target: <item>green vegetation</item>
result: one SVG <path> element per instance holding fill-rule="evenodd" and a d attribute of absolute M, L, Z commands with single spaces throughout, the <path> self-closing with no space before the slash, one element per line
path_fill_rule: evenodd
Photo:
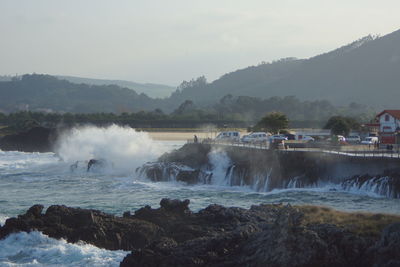
<path fill-rule="evenodd" d="M 6 81 L 0 82 L 0 110 L 7 112 L 14 112 L 20 110 L 26 110 L 50 112 L 69 112 L 84 113 L 107 112 L 121 113 L 124 112 L 137 112 L 141 110 L 151 110 L 162 106 L 161 99 L 153 99 L 143 94 L 138 94 L 133 90 L 115 85 L 98 85 L 74 84 L 65 80 L 61 80 L 49 75 L 42 75 L 32 74 L 14 78 L 10 81 Z"/>
<path fill-rule="evenodd" d="M 172 97 L 175 103 L 181 103 L 186 100 L 192 100 L 197 105 L 211 105 L 226 95 L 240 96 L 244 95 L 263 99 L 274 97 L 296 96 L 303 100 L 317 100 L 325 99 L 337 106 L 346 106 L 355 101 L 364 105 L 369 105 L 377 108 L 379 107 L 394 108 L 398 107 L 400 76 L 394 71 L 400 69 L 400 61 L 391 60 L 398 57 L 400 44 L 400 30 L 379 38 L 368 36 L 332 51 L 307 59 L 286 58 L 269 63 L 263 62 L 256 66 L 252 66 L 225 74 L 220 78 L 208 84 L 204 76 L 182 84 Z M 274 110 L 284 112 L 290 117 L 288 113 L 282 110 Z"/>
<path fill-rule="evenodd" d="M 280 112 L 286 114 L 289 121 L 289 127 L 296 128 L 318 128 L 323 126 L 328 119 L 333 116 L 351 116 L 360 121 L 368 121 L 374 117 L 375 111 L 366 106 L 353 103 L 344 107 L 337 107 L 324 100 L 302 101 L 293 96 L 279 97 L 274 97 L 263 99 L 257 97 L 225 95 L 217 103 L 201 105 L 198 101 L 185 99 L 181 100 L 175 96 L 165 99 L 153 99 L 143 94 L 138 94 L 132 90 L 114 85 L 96 85 L 76 84 L 47 75 L 39 75 L 33 74 L 14 78 L 10 81 L 0 81 L 0 112 L 9 113 L 21 110 L 30 111 L 36 121 L 50 123 L 58 122 L 67 123 L 77 123 L 88 122 L 98 124 L 111 122 L 129 124 L 136 127 L 174 127 L 193 128 L 205 123 L 231 127 L 244 127 L 253 126 L 266 114 L 272 112 Z M 204 77 L 183 83 L 178 91 L 189 87 L 195 90 L 201 90 L 202 86 L 207 83 Z"/>
<path fill-rule="evenodd" d="M 336 116 L 332 116 L 328 121 L 324 127 L 326 129 L 330 129 L 333 135 L 342 135 L 347 136 L 351 130 L 353 130 L 357 131 L 361 129 L 361 125 L 360 124 L 356 119 L 350 117 Z"/>
<path fill-rule="evenodd" d="M 288 126 L 289 122 L 285 114 L 278 112 L 273 112 L 269 113 L 260 120 L 254 128 L 256 128 L 253 130 L 261 130 L 266 132 L 270 132 L 275 134 L 280 132 L 278 131 L 283 130 L 288 128 Z"/>
<path fill-rule="evenodd" d="M 163 113 L 158 110 L 147 112 L 142 111 L 134 113 L 123 113 L 119 114 L 109 113 L 92 113 L 88 114 L 84 113 L 54 113 L 32 112 L 23 111 L 9 114 L 8 115 L 0 113 L 0 125 L 8 125 L 9 127 L 1 129 L 0 132 L 16 132 L 24 130 L 37 125 L 48 127 L 63 126 L 70 126 L 84 124 L 91 124 L 99 126 L 103 126 L 111 124 L 125 125 L 137 128 L 201 128 L 210 125 L 217 127 L 236 127 L 245 128 L 246 122 L 239 120 L 235 120 L 228 118 L 217 118 L 217 116 L 206 112 L 196 113 L 198 112 L 181 114 L 176 113 L 168 115 Z"/>

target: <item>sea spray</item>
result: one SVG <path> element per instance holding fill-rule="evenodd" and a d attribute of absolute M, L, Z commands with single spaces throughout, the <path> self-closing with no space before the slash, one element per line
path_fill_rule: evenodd
<path fill-rule="evenodd" d="M 2 214 L 0 214 L 0 227 L 4 225 L 5 222 L 8 218 L 9 217 Z"/>
<path fill-rule="evenodd" d="M 209 161 L 211 165 L 211 169 L 213 174 L 212 179 L 212 184 L 217 185 L 230 185 L 230 181 L 229 180 L 230 176 L 227 175 L 227 172 L 232 164 L 232 163 L 226 152 L 222 150 L 218 149 L 213 149 L 208 155 Z"/>
<path fill-rule="evenodd" d="M 82 243 L 76 244 L 72 244 L 68 243 L 64 240 L 56 240 L 36 231 L 28 233 L 22 232 L 12 234 L 0 241 L 0 266 L 87 266 L 119 266 L 119 264 L 128 252 L 122 251 L 111 251 L 98 248 L 94 246 Z"/>
<path fill-rule="evenodd" d="M 145 162 L 154 160 L 168 149 L 159 143 L 153 141 L 146 132 L 140 132 L 128 127 L 123 127 L 115 125 L 106 127 L 101 127 L 87 126 L 74 128 L 68 131 L 61 136 L 56 147 L 57 154 L 66 162 L 87 161 L 91 159 L 103 159 L 109 162 L 112 167 L 118 170 L 125 170 L 130 171 L 135 169 Z"/>

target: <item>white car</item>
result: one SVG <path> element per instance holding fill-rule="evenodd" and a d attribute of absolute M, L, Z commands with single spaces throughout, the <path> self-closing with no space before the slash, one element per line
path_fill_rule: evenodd
<path fill-rule="evenodd" d="M 360 143 L 361 141 L 361 140 L 360 136 L 356 135 L 352 135 L 347 137 L 346 136 L 346 141 L 350 143 Z"/>
<path fill-rule="evenodd" d="M 255 132 L 250 134 L 242 137 L 241 141 L 245 143 L 260 143 L 268 141 L 268 134 L 264 132 Z"/>
<path fill-rule="evenodd" d="M 312 137 L 310 136 L 303 136 L 301 140 L 306 141 L 311 141 L 311 142 L 316 140 Z"/>
<path fill-rule="evenodd" d="M 240 133 L 237 131 L 226 131 L 228 132 L 223 132 L 219 133 L 215 139 L 217 141 L 225 141 L 238 142 L 240 139 Z"/>
<path fill-rule="evenodd" d="M 288 137 L 287 137 L 283 135 L 274 135 L 269 138 L 273 141 L 278 140 L 288 140 Z"/>
<path fill-rule="evenodd" d="M 361 144 L 374 145 L 372 144 L 378 143 L 378 137 L 366 137 L 365 140 L 362 141 Z"/>

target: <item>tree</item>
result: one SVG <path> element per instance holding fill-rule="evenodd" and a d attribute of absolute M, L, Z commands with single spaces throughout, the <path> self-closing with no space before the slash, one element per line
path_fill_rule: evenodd
<path fill-rule="evenodd" d="M 193 102 L 194 101 L 188 100 L 184 101 L 172 114 L 178 115 L 182 115 L 183 114 L 194 110 L 195 108 L 195 106 Z"/>
<path fill-rule="evenodd" d="M 328 121 L 325 126 L 324 128 L 326 129 L 330 129 L 333 135 L 342 135 L 347 136 L 351 130 L 360 130 L 361 127 L 357 120 L 353 118 L 349 117 L 337 116 L 332 116 Z"/>
<path fill-rule="evenodd" d="M 337 135 L 341 135 L 346 136 L 348 135 L 350 131 L 350 127 L 346 121 L 344 120 L 338 120 L 332 125 L 331 130 L 332 134 Z"/>
<path fill-rule="evenodd" d="M 258 129 L 271 132 L 274 133 L 279 133 L 280 130 L 285 129 L 288 127 L 289 122 L 285 114 L 284 114 L 280 112 L 273 112 L 269 113 L 260 120 L 257 124 L 255 128 Z"/>

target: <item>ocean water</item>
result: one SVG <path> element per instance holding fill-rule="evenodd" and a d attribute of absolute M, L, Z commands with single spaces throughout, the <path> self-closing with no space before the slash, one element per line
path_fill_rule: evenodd
<path fill-rule="evenodd" d="M 60 204 L 76 207 L 96 209 L 121 216 L 124 211 L 133 211 L 146 205 L 156 208 L 162 198 L 191 199 L 190 209 L 196 211 L 214 203 L 247 208 L 262 203 L 280 203 L 324 205 L 341 210 L 400 214 L 400 200 L 381 197 L 371 192 L 359 190 L 344 191 L 334 185 L 326 185 L 320 188 L 286 189 L 267 192 L 256 192 L 246 187 L 231 187 L 226 185 L 223 177 L 218 177 L 213 185 L 197 185 L 189 186 L 176 182 L 161 182 L 155 183 L 137 176 L 134 170 L 146 162 L 156 160 L 162 153 L 181 147 L 185 142 L 171 141 L 154 141 L 147 134 L 130 129 L 114 126 L 106 128 L 89 127 L 76 129 L 63 137 L 58 145 L 57 153 L 44 153 L 0 152 L 0 225 L 8 218 L 22 213 L 35 204 L 42 204 L 46 208 L 51 205 Z M 128 252 L 122 251 L 108 251 L 85 244 L 69 244 L 62 240 L 55 240 L 38 232 L 13 234 L 0 242 L 0 266 L 116 266 Z M 224 174 L 228 159 L 217 155 L 209 155 L 217 173 Z M 108 162 L 105 167 L 86 172 L 87 161 L 92 158 L 101 158 Z M 70 167 L 76 163 L 76 168 Z"/>

